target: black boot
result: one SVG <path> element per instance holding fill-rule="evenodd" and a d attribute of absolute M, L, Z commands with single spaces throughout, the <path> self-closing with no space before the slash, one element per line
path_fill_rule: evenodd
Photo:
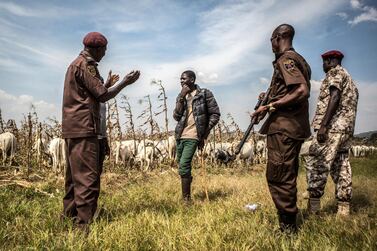
<path fill-rule="evenodd" d="M 279 220 L 280 230 L 285 233 L 297 233 L 298 228 L 297 230 L 296 218 L 296 214 L 285 214 L 279 213 L 278 216 L 279 216 Z"/>
<path fill-rule="evenodd" d="M 181 177 L 182 193 L 182 195 L 184 202 L 190 202 L 191 200 L 191 187 L 192 177 Z"/>

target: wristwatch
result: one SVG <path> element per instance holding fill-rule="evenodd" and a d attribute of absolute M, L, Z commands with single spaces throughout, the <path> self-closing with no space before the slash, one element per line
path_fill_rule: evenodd
<path fill-rule="evenodd" d="M 273 105 L 272 103 L 271 103 L 266 106 L 270 109 L 269 110 L 270 113 L 275 111 L 276 109 Z"/>

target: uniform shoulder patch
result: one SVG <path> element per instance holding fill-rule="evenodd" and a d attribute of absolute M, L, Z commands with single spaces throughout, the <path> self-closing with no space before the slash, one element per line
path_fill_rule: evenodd
<path fill-rule="evenodd" d="M 295 68 L 295 64 L 294 60 L 290 59 L 287 59 L 283 61 L 284 68 L 289 71 Z"/>
<path fill-rule="evenodd" d="M 87 69 L 92 76 L 96 76 L 97 74 L 95 66 L 91 65 L 89 65 L 88 64 Z"/>

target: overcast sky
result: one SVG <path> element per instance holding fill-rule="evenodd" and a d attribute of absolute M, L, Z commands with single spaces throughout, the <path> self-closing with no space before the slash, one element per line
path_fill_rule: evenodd
<path fill-rule="evenodd" d="M 324 77 L 320 55 L 327 50 L 338 49 L 346 55 L 342 63 L 357 83 L 360 94 L 356 126 L 356 133 L 377 129 L 377 1 L 350 0 L 301 0 L 193 1 L 149 1 L 145 0 L 131 1 L 0 1 L 0 106 L 5 120 L 13 118 L 19 121 L 29 110 L 32 102 L 42 119 L 54 116 L 60 120 L 64 77 L 67 67 L 75 58 L 83 47 L 82 39 L 89 31 L 99 31 L 107 37 L 109 42 L 106 57 L 100 62 L 99 69 L 105 79 L 110 68 L 122 76 L 133 69 L 141 70 L 141 78 L 133 85 L 121 91 L 128 96 L 136 115 L 140 113 L 143 105 L 139 105 L 137 101 L 146 94 L 151 94 L 154 107 L 157 111 L 157 87 L 150 85 L 151 79 L 161 79 L 168 92 L 169 112 L 171 116 L 175 98 L 180 89 L 179 78 L 182 71 L 190 69 L 197 73 L 199 85 L 212 90 L 218 102 L 225 121 L 227 121 L 226 114 L 230 112 L 242 129 L 246 129 L 249 119 L 247 112 L 253 108 L 258 94 L 267 88 L 271 79 L 273 55 L 269 39 L 274 28 L 282 23 L 292 24 L 296 30 L 294 48 L 306 58 L 312 69 L 311 118 L 316 104 L 320 82 Z M 170 117 L 170 130 L 175 127 Z"/>

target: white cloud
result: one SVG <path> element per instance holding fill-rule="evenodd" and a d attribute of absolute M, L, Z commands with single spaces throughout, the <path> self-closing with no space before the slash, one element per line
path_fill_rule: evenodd
<path fill-rule="evenodd" d="M 346 20 L 348 18 L 348 14 L 344 12 L 339 12 L 334 15 L 336 15 L 340 17 L 341 19 Z"/>
<path fill-rule="evenodd" d="M 371 7 L 365 7 L 363 13 L 357 16 L 352 20 L 348 21 L 349 24 L 354 25 L 358 24 L 362 22 L 366 22 L 369 21 L 373 22 L 377 22 L 377 11 L 375 8 Z"/>
<path fill-rule="evenodd" d="M 357 109 L 356 125 L 355 132 L 358 133 L 374 130 L 377 130 L 377 112 L 376 108 L 377 82 L 358 82 L 356 79 L 356 84 L 358 88 L 359 92 L 358 111 Z"/>
<path fill-rule="evenodd" d="M 351 0 L 350 3 L 352 7 L 352 8 L 357 9 L 363 8 L 362 7 L 362 5 L 360 1 L 358 0 Z"/>
<path fill-rule="evenodd" d="M 272 70 L 271 63 L 273 56 L 270 46 L 269 37 L 273 29 L 281 23 L 291 23 L 299 30 L 309 27 L 344 3 L 342 0 L 296 1 L 287 1 L 267 0 L 265 1 L 226 1 L 206 11 L 197 12 L 193 24 L 178 21 L 185 18 L 185 12 L 193 12 L 192 6 L 179 4 L 177 2 L 163 1 L 155 4 L 150 1 L 140 1 L 133 3 L 129 1 L 113 3 L 101 2 L 87 7 L 83 13 L 89 29 L 105 30 L 111 40 L 107 57 L 99 64 L 102 73 L 105 77 L 109 68 L 122 76 L 132 69 L 140 69 L 142 73 L 140 81 L 122 91 L 134 100 L 147 94 L 157 94 L 157 87 L 150 85 L 150 79 L 157 78 L 163 81 L 169 96 L 169 114 L 172 110 L 176 93 L 180 87 L 179 78 L 183 70 L 191 69 L 197 72 L 198 82 L 206 87 L 221 85 L 234 84 L 236 88 L 230 93 L 218 93 L 218 100 L 224 115 L 230 111 L 245 129 L 249 120 L 246 112 L 253 107 L 258 93 L 266 88 L 270 81 L 268 75 L 266 69 Z M 21 68 L 43 73 L 46 69 L 57 72 L 52 79 L 44 80 L 49 83 L 61 81 L 68 63 L 73 60 L 81 46 L 81 39 L 77 37 L 86 31 L 76 29 L 73 35 L 78 42 L 77 47 L 72 37 L 64 33 L 57 39 L 47 36 L 40 36 L 38 32 L 21 30 L 23 26 L 10 22 L 3 17 L 0 21 L 0 29 L 7 28 L 0 36 L 2 47 L 0 51 L 0 65 L 8 70 L 20 71 Z M 39 105 L 36 109 L 51 108 L 49 104 L 32 97 L 10 96 L 14 98 L 4 102 L 1 95 L 0 106 L 3 111 L 9 110 L 9 116 L 20 116 L 28 111 L 31 101 Z M 185 38 L 175 34 L 176 28 L 183 24 L 191 29 L 189 35 L 195 36 L 195 43 L 179 52 L 166 52 L 167 56 L 153 57 L 145 48 L 150 49 L 153 54 L 160 46 L 166 49 L 160 40 L 156 40 L 154 36 L 163 37 L 165 43 L 171 43 L 173 47 L 185 42 Z M 0 13 L 4 10 L 17 16 L 25 15 L 26 7 L 0 4 Z M 320 81 L 312 81 L 312 105 L 316 100 Z M 135 32 L 142 32 L 142 38 L 125 39 L 121 35 Z M 258 81 L 262 84 L 249 85 L 245 88 L 237 86 L 240 80 L 254 82 Z M 353 1 L 354 8 L 366 12 L 365 6 L 361 5 L 359 1 Z M 51 6 L 42 10 L 47 13 L 49 8 L 54 14 L 58 8 Z M 37 8 L 31 8 L 29 15 L 38 16 Z M 35 63 L 41 64 L 41 71 L 37 71 L 33 68 Z M 371 124 L 359 122 L 357 127 L 364 128 Z M 142 108 L 135 103 L 136 114 Z M 57 103 L 61 101 L 61 96 L 57 96 Z M 133 53 L 133 58 L 128 57 L 129 52 Z M 340 17 L 345 17 L 344 13 L 338 13 Z M 19 103 L 14 99 L 25 100 Z M 17 107 L 12 110 L 13 103 Z M 81 12 L 79 7 L 75 12 Z"/>
<path fill-rule="evenodd" d="M 293 4 L 283 4 L 275 0 L 268 1 L 251 1 L 227 2 L 218 5 L 214 8 L 198 14 L 199 33 L 198 42 L 193 48 L 194 53 L 186 53 L 187 57 L 180 57 L 180 59 L 151 61 L 140 47 L 142 60 L 131 65 L 129 59 L 122 48 L 117 51 L 111 50 L 119 62 L 101 62 L 101 68 L 106 70 L 110 68 L 125 75 L 125 69 L 142 69 L 142 83 L 131 89 L 140 94 L 153 89 L 149 85 L 150 80 L 154 78 L 160 79 L 166 83 L 167 90 L 176 90 L 179 86 L 179 77 L 181 72 L 187 69 L 194 69 L 199 75 L 197 80 L 208 86 L 238 83 L 239 79 L 270 66 L 272 55 L 270 51 L 269 37 L 272 31 L 278 24 L 287 22 L 299 27 L 303 27 L 308 23 L 334 9 L 339 5 L 341 1 L 332 1 L 328 4 L 325 0 L 315 1 L 304 1 Z M 97 13 L 99 7 L 103 7 L 114 15 L 98 17 L 102 21 L 99 27 L 108 27 L 109 31 L 121 31 L 126 33 L 143 30 L 161 31 L 161 36 L 169 33 L 160 28 L 170 29 L 176 19 L 184 13 L 182 8 L 168 2 L 164 2 L 161 7 L 153 5 L 153 8 L 149 7 L 150 1 L 143 1 L 136 6 L 136 10 L 143 18 L 131 22 L 129 17 L 121 18 L 115 15 L 129 7 L 120 4 L 106 5 L 100 4 L 90 11 Z M 75 53 L 64 44 L 52 44 L 56 41 L 46 41 L 42 44 L 24 42 L 39 39 L 28 36 L 24 36 L 22 32 L 16 32 L 11 36 L 2 34 L 0 38 L 5 42 L 4 53 L 15 55 L 28 60 L 35 61 L 51 69 L 62 71 L 75 56 Z M 149 11 L 155 7 L 166 10 L 168 12 Z M 8 70 L 13 64 L 9 60 L 1 64 L 6 64 Z M 132 48 L 133 44 L 139 44 L 139 40 L 132 43 L 128 42 Z M 325 2 L 327 7 L 325 12 L 322 7 Z M 144 15 L 146 11 L 152 17 L 150 18 Z M 109 36 L 116 36 L 116 32 L 111 32 Z M 48 9 L 54 10 L 58 8 L 49 6 Z"/>
<path fill-rule="evenodd" d="M 313 80 L 309 81 L 311 82 L 311 91 L 313 92 L 317 92 L 315 93 L 319 92 L 321 84 L 322 84 L 322 80 Z"/>
<path fill-rule="evenodd" d="M 351 0 L 351 2 L 350 2 L 353 9 L 360 10 L 363 12 L 351 20 L 350 20 L 347 22 L 353 26 L 358 24 L 362 22 L 366 22 L 368 21 L 373 22 L 377 22 L 377 12 L 376 8 L 369 6 L 364 5 L 358 0 Z"/>
<path fill-rule="evenodd" d="M 131 32 L 137 32 L 141 31 L 145 29 L 145 27 L 144 23 L 140 22 L 136 22 L 134 21 L 132 22 L 116 22 L 113 24 L 112 24 L 113 26 L 117 31 L 126 33 Z"/>
<path fill-rule="evenodd" d="M 67 67 L 67 63 L 71 61 L 75 57 L 72 53 L 65 51 L 61 48 L 60 49 L 43 44 L 39 44 L 31 46 L 22 42 L 8 38 L 0 37 L 0 41 L 2 41 L 3 46 L 0 50 L 3 54 L 8 54 L 8 59 L 0 60 L 0 64 L 6 66 L 8 70 L 13 71 L 20 71 L 20 68 L 26 72 L 28 67 L 19 67 L 21 65 L 25 65 L 25 60 L 34 62 L 41 64 L 44 66 L 48 66 L 50 70 L 62 70 Z M 17 57 L 24 59 L 24 60 L 16 60 Z"/>
<path fill-rule="evenodd" d="M 35 16 L 35 13 L 31 12 L 33 11 L 28 10 L 22 6 L 18 5 L 14 3 L 8 2 L 3 2 L 1 3 L 0 4 L 0 9 L 4 10 L 14 15 L 19 16 L 27 16 L 25 17 Z"/>
<path fill-rule="evenodd" d="M 37 113 L 40 119 L 44 120 L 48 117 L 54 117 L 60 119 L 60 109 L 57 108 L 55 104 L 52 104 L 42 100 L 36 100 L 33 96 L 24 94 L 19 96 L 13 95 L 1 89 L 0 90 L 0 108 L 2 112 L 3 119 L 7 121 L 9 119 L 14 119 L 18 122 L 22 120 L 24 115 L 26 115 L 30 111 L 32 103 L 34 105 Z"/>
<path fill-rule="evenodd" d="M 159 78 L 167 84 L 167 90 L 174 90 L 179 88 L 178 79 L 181 72 L 187 69 L 193 69 L 200 75 L 198 79 L 211 86 L 215 85 L 234 84 L 239 79 L 270 66 L 272 55 L 270 51 L 269 37 L 274 28 L 281 23 L 291 23 L 298 27 L 302 27 L 331 11 L 341 4 L 341 1 L 304 1 L 294 4 L 282 4 L 278 1 L 251 1 L 227 2 L 205 12 L 200 13 L 198 22 L 200 26 L 199 39 L 195 54 L 182 59 L 169 62 L 161 62 L 156 65 L 144 63 L 140 65 L 146 75 L 145 79 Z M 145 90 L 145 85 L 141 85 L 139 90 Z M 326 11 L 322 8 L 326 4 Z"/>
<path fill-rule="evenodd" d="M 206 74 L 200 71 L 198 72 L 197 73 L 197 78 L 199 83 L 209 84 L 218 82 L 218 74 L 216 73 Z"/>
<path fill-rule="evenodd" d="M 0 12 L 5 12 L 15 16 L 22 17 L 45 18 L 61 18 L 67 16 L 82 14 L 83 13 L 73 8 L 65 8 L 50 6 L 48 6 L 45 4 L 33 7 L 14 3 L 10 2 L 0 2 Z"/>
<path fill-rule="evenodd" d="M 264 77 L 260 77 L 259 80 L 263 85 L 269 85 L 270 83 L 270 79 Z"/>

